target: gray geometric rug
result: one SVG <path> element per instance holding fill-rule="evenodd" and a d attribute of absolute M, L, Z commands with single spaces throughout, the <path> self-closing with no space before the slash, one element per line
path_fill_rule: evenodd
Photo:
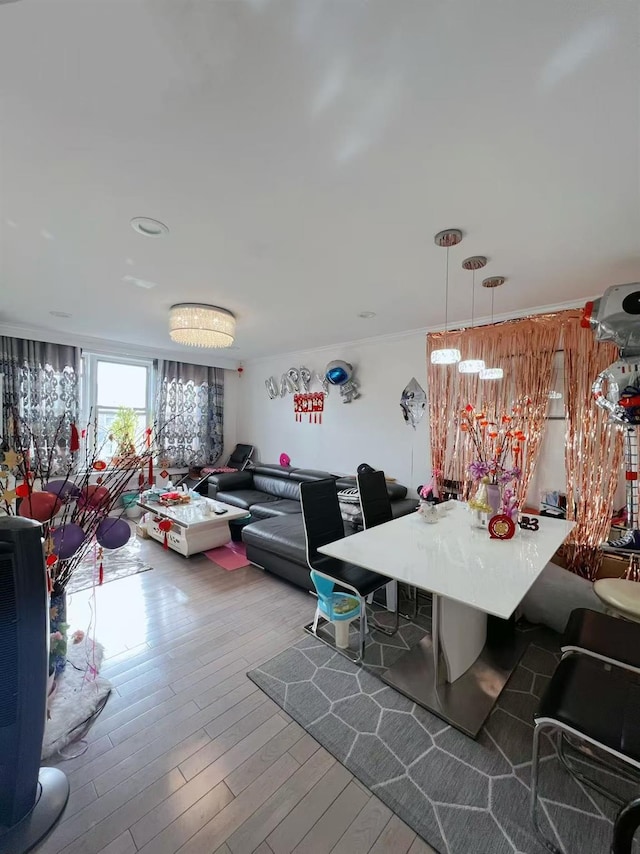
<path fill-rule="evenodd" d="M 530 643 L 476 742 L 381 682 L 374 673 L 388 666 L 423 636 L 428 625 L 427 604 L 412 623 L 403 619 L 398 634 L 392 638 L 373 631 L 366 655 L 370 663 L 365 670 L 310 636 L 249 673 L 250 678 L 429 844 L 443 854 L 544 854 L 546 850 L 532 833 L 528 812 L 533 714 L 559 658 L 557 635 L 545 629 L 527 627 Z M 567 854 L 602 854 L 609 850 L 615 805 L 574 780 L 559 763 L 552 742 L 544 736 L 541 748 L 541 825 Z"/>
<path fill-rule="evenodd" d="M 103 584 L 122 578 L 151 570 L 152 568 L 141 556 L 141 541 L 133 531 L 130 539 L 121 549 L 111 550 L 104 549 L 103 556 Z M 78 592 L 98 584 L 98 572 L 99 564 L 94 553 L 95 548 L 91 547 L 75 569 L 66 589 L 68 593 Z"/>

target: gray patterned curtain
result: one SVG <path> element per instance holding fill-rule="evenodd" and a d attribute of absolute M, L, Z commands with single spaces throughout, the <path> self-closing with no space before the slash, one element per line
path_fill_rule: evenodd
<path fill-rule="evenodd" d="M 79 413 L 79 390 L 80 350 L 74 347 L 0 336 L 0 373 L 3 378 L 3 403 L 0 433 L 4 441 L 8 442 L 13 432 L 11 424 L 12 412 L 17 411 L 31 432 L 32 443 L 31 452 L 38 457 L 43 468 L 53 475 L 67 471 L 73 460 L 69 449 L 71 424 L 77 422 Z"/>
<path fill-rule="evenodd" d="M 160 458 L 172 466 L 200 466 L 215 463 L 221 455 L 223 448 L 224 373 L 222 369 L 163 360 L 157 360 L 157 387 L 156 412 L 160 449 Z"/>

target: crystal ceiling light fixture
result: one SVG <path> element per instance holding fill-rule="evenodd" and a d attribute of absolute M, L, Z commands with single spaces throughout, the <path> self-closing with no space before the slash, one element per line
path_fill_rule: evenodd
<path fill-rule="evenodd" d="M 177 343 L 189 346 L 208 348 L 224 348 L 229 347 L 234 343 L 235 329 L 235 318 L 233 314 L 225 309 L 210 305 L 193 303 L 182 303 L 171 306 L 169 316 L 169 329 L 171 339 Z"/>
<path fill-rule="evenodd" d="M 436 234 L 434 238 L 436 245 L 446 248 L 446 269 L 445 292 L 445 322 L 443 343 L 446 343 L 446 337 L 448 329 L 448 302 L 449 280 L 449 251 L 452 246 L 455 246 L 461 242 L 463 235 L 459 229 L 446 229 Z M 432 350 L 430 359 L 432 364 L 455 364 L 460 362 L 461 356 L 459 349 L 446 348 Z"/>
<path fill-rule="evenodd" d="M 506 281 L 505 277 L 497 276 L 483 279 L 482 286 L 491 290 L 491 323 L 493 326 L 494 316 L 494 294 L 496 288 L 503 285 Z M 498 380 L 503 378 L 504 373 L 502 368 L 485 368 L 479 372 L 480 379 L 487 380 Z"/>
<path fill-rule="evenodd" d="M 472 271 L 472 300 L 471 323 L 471 329 L 474 329 L 475 309 L 475 271 L 485 267 L 488 259 L 484 256 L 473 256 L 463 260 L 462 265 L 463 269 Z M 459 362 L 458 367 L 459 372 L 468 374 L 479 373 L 485 369 L 485 362 L 480 359 L 466 359 Z"/>

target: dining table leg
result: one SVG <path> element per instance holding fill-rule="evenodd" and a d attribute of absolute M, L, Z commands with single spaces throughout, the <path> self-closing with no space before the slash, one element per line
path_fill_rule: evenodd
<path fill-rule="evenodd" d="M 525 645 L 517 636 L 499 644 L 487 641 L 487 614 L 453 600 L 434 594 L 432 598 L 432 631 L 382 674 L 383 681 L 472 737 L 476 737 L 523 652 Z"/>

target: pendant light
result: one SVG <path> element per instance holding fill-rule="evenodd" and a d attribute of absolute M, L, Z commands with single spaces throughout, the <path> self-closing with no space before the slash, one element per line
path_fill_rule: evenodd
<path fill-rule="evenodd" d="M 475 309 L 475 274 L 476 270 L 484 268 L 488 262 L 486 256 L 473 256 L 463 260 L 462 265 L 463 269 L 472 271 L 472 300 L 471 323 L 471 329 L 474 329 Z M 458 367 L 459 372 L 463 374 L 468 374 L 479 373 L 485 369 L 485 362 L 481 359 L 466 359 L 459 362 Z"/>
<path fill-rule="evenodd" d="M 462 232 L 458 229 L 447 229 L 436 234 L 434 238 L 436 245 L 446 248 L 446 272 L 445 295 L 445 317 L 444 338 L 443 343 L 446 343 L 446 337 L 448 329 L 448 300 L 449 278 L 449 251 L 451 247 L 456 245 L 462 241 Z M 455 364 L 461 361 L 461 355 L 459 349 L 443 347 L 432 351 L 430 359 L 432 364 Z"/>
<path fill-rule="evenodd" d="M 488 278 L 483 280 L 482 285 L 485 288 L 491 289 L 491 323 L 493 326 L 494 312 L 494 293 L 496 288 L 504 284 L 506 280 L 505 277 L 497 276 Z M 491 368 L 485 368 L 479 373 L 480 379 L 487 380 L 497 380 L 502 379 L 504 374 L 503 369 L 497 367 Z"/>

